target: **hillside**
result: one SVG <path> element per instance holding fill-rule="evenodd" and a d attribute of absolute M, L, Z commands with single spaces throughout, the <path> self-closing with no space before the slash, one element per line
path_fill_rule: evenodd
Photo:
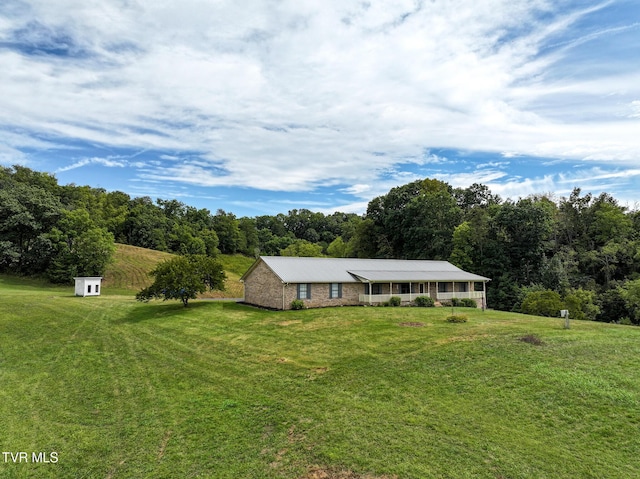
<path fill-rule="evenodd" d="M 114 261 L 107 269 L 104 274 L 103 285 L 104 292 L 114 292 L 120 290 L 124 290 L 128 292 L 136 292 L 150 285 L 153 279 L 147 273 L 154 269 L 155 265 L 162 261 L 175 256 L 168 253 L 122 244 L 116 244 L 116 252 L 114 256 Z"/>
<path fill-rule="evenodd" d="M 116 244 L 116 250 L 114 261 L 107 269 L 104 275 L 103 286 L 104 293 L 113 293 L 128 294 L 137 292 L 151 284 L 152 278 L 148 275 L 149 271 L 153 270 L 157 263 L 170 258 L 175 255 L 168 253 L 122 244 Z M 218 259 L 222 263 L 228 278 L 225 291 L 207 293 L 202 297 L 238 298 L 243 296 L 243 284 L 238 280 L 254 261 L 253 259 L 239 255 L 220 255 Z"/>
<path fill-rule="evenodd" d="M 1 463 L 0 476 L 40 478 L 67 477 L 157 478 L 192 477 L 286 479 L 416 479 L 471 478 L 635 479 L 640 477 L 640 437 L 637 433 L 640 414 L 640 328 L 574 320 L 571 330 L 564 330 L 560 319 L 535 317 L 503 312 L 468 310 L 469 323 L 447 324 L 448 309 L 348 307 L 274 313 L 227 302 L 194 301 L 187 309 L 177 303 L 155 302 L 145 304 L 120 296 L 74 298 L 67 288 L 42 287 L 35 282 L 0 276 L 1 443 L 2 451 L 45 451 L 57 454 L 56 464 Z"/>

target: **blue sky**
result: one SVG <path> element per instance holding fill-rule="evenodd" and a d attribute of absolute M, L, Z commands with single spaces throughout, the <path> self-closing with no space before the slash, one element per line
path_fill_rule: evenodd
<path fill-rule="evenodd" d="M 283 212 L 296 208 L 363 213 L 370 200 L 396 186 L 425 177 L 437 178 L 459 187 L 481 182 L 506 199 L 547 192 L 566 197 L 575 186 L 596 194 L 606 191 L 633 209 L 640 200 L 640 14 L 636 0 L 400 0 L 393 1 L 283 0 L 204 1 L 107 0 L 3 0 L 0 11 L 0 164 L 19 164 L 55 174 L 60 183 L 86 184 L 139 196 L 174 198 L 200 208 L 223 209 L 244 217 Z"/>

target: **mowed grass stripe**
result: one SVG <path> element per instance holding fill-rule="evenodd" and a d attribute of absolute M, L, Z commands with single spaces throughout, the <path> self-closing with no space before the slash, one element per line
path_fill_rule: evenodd
<path fill-rule="evenodd" d="M 562 330 L 562 321 L 494 312 L 468 311 L 470 323 L 453 325 L 444 322 L 445 309 L 347 308 L 293 312 L 267 312 L 229 303 L 195 302 L 188 308 L 169 303 L 142 304 L 122 297 L 74 298 L 63 290 L 30 288 L 21 290 L 17 281 L 8 285 L 0 279 L 0 373 L 3 380 L 0 426 L 6 433 L 0 439 L 2 450 L 58 450 L 61 459 L 57 465 L 0 465 L 1 477 L 210 477 L 305 478 L 313 465 L 328 471 L 352 471 L 355 477 L 439 478 L 443 477 L 516 478 L 637 477 L 640 467 L 637 455 L 640 384 L 639 329 L 573 321 L 571 331 Z M 545 343 L 538 347 L 519 340 L 526 334 L 537 334 Z M 402 323 L 422 323 L 423 327 L 402 327 Z"/>

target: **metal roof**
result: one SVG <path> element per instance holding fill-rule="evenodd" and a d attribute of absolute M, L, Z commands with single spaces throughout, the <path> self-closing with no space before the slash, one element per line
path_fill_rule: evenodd
<path fill-rule="evenodd" d="M 248 276 L 258 262 L 262 261 L 285 283 L 333 283 L 378 282 L 390 281 L 399 282 L 440 281 L 489 281 L 489 278 L 466 272 L 446 261 L 424 260 L 367 259 L 349 258 L 286 257 L 281 256 L 263 256 L 243 275 L 242 279 Z"/>

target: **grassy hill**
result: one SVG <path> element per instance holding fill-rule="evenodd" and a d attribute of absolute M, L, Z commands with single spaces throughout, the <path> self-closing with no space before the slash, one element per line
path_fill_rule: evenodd
<path fill-rule="evenodd" d="M 0 447 L 2 451 L 57 452 L 56 464 L 0 462 L 0 477 L 49 478 L 57 477 L 160 478 L 186 477 L 290 479 L 567 478 L 640 478 L 640 328 L 574 321 L 570 330 L 563 330 L 561 320 L 490 311 L 468 310 L 469 323 L 447 324 L 448 309 L 350 307 L 318 310 L 269 312 L 227 302 L 194 301 L 187 309 L 176 303 L 139 303 L 128 296 L 72 297 L 72 291 L 0 276 Z"/>
<path fill-rule="evenodd" d="M 160 262 L 173 257 L 173 254 L 122 244 L 116 244 L 116 251 L 114 257 L 114 262 L 109 266 L 105 272 L 103 282 L 103 290 L 114 292 L 119 291 L 136 292 L 148 286 L 152 283 L 152 278 L 147 274 Z"/>
<path fill-rule="evenodd" d="M 116 244 L 116 251 L 113 264 L 109 266 L 104 275 L 103 288 L 105 294 L 112 293 L 128 294 L 137 292 L 151 284 L 152 278 L 148 275 L 149 271 L 153 270 L 157 263 L 172 257 L 172 254 L 123 244 Z M 226 291 L 207 293 L 202 297 L 210 297 L 233 298 L 243 297 L 243 286 L 239 279 L 244 272 L 250 267 L 254 260 L 240 255 L 220 255 L 219 259 L 224 266 L 227 276 Z"/>

